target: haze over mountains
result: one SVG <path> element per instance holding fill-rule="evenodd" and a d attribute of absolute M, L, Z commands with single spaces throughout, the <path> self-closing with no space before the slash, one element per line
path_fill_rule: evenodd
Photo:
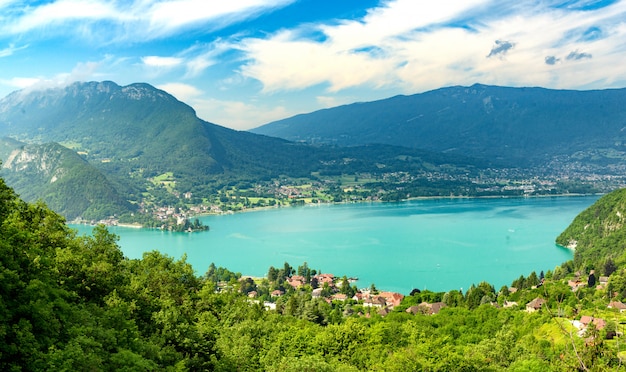
<path fill-rule="evenodd" d="M 470 87 L 455 86 L 408 96 L 399 96 L 372 102 L 352 104 L 300 115 L 267 124 L 252 130 L 252 132 L 301 142 L 347 146 L 381 143 L 439 152 L 454 153 L 478 158 L 497 159 L 512 166 L 542 166 L 556 159 L 569 164 L 582 162 L 583 166 L 614 165 L 624 162 L 626 147 L 626 89 L 585 91 L 555 90 L 539 88 L 511 88 L 476 84 Z"/>

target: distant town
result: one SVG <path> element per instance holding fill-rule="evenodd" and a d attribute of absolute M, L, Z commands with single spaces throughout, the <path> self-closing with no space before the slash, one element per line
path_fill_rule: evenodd
<path fill-rule="evenodd" d="M 196 222 L 199 216 L 230 213 L 270 208 L 327 203 L 398 201 L 415 198 L 464 197 L 520 197 L 595 194 L 605 193 L 625 185 L 625 177 L 598 174 L 582 170 L 572 170 L 568 173 L 553 175 L 529 175 L 528 171 L 513 169 L 489 169 L 479 174 L 427 172 L 417 174 L 409 172 L 393 172 L 377 174 L 363 173 L 335 176 L 323 176 L 315 173 L 309 178 L 299 178 L 283 177 L 269 181 L 251 182 L 237 182 L 209 195 L 188 191 L 182 192 L 177 189 L 177 181 L 173 174 L 166 174 L 153 180 L 154 185 L 168 194 L 167 204 L 155 198 L 143 200 L 136 215 L 122 217 L 114 216 L 97 221 L 74 221 L 82 223 L 140 226 L 182 232 L 205 231 L 209 228 Z"/>

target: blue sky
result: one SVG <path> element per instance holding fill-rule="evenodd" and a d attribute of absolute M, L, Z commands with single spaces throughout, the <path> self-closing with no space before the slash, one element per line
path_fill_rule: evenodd
<path fill-rule="evenodd" d="M 194 108 L 202 119 L 234 129 L 247 129 L 297 114 L 354 102 L 375 100 L 399 94 L 413 94 L 451 85 L 470 85 L 476 83 L 510 86 L 537 86 L 562 89 L 593 89 L 626 87 L 626 0 L 439 0 L 435 1 L 407 0 L 372 1 L 368 0 L 138 0 L 134 1 L 84 0 L 28 1 L 0 0 L 0 98 L 17 89 L 34 89 L 63 86 L 72 82 L 111 80 L 121 85 L 144 81 L 167 91 Z"/>

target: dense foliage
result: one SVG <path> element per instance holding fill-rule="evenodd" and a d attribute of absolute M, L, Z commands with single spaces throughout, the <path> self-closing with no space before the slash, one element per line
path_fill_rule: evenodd
<path fill-rule="evenodd" d="M 27 145 L 15 143 L 8 148 L 19 149 L 20 153 L 5 163 L 4 178 L 15 189 L 20 191 L 20 197 L 26 200 L 44 200 L 49 207 L 58 213 L 71 219 L 80 216 L 88 220 L 134 212 L 136 208 L 117 192 L 117 187 L 110 182 L 99 170 L 87 162 L 75 152 L 55 143 L 49 143 L 41 145 Z M 32 159 L 41 159 L 33 163 Z"/>
<path fill-rule="evenodd" d="M 0 179 L 0 369 L 8 371 L 73 370 L 148 371 L 152 370 L 285 371 L 348 371 L 467 370 L 557 371 L 614 369 L 621 365 L 618 346 L 604 339 L 609 332 L 588 332 L 584 339 L 573 332 L 568 319 L 591 311 L 608 302 L 606 292 L 588 288 L 575 293 L 555 274 L 535 274 L 515 280 L 519 290 L 514 293 L 505 288 L 497 292 L 488 282 L 473 286 L 465 293 L 454 291 L 439 293 L 415 291 L 385 317 L 353 300 L 329 302 L 311 297 L 311 288 L 289 289 L 276 303 L 276 310 L 266 310 L 262 303 L 251 300 L 239 290 L 256 284 L 236 273 L 211 265 L 205 275 L 198 276 L 184 257 L 178 261 L 154 251 L 145 253 L 139 260 L 125 258 L 116 243 L 117 238 L 101 226 L 95 227 L 92 236 L 78 236 L 64 224 L 64 219 L 41 204 L 26 204 Z M 435 315 L 411 314 L 404 309 L 423 302 L 444 301 L 448 306 Z M 313 273 L 305 264 L 295 269 L 286 263 L 283 268 L 270 270 L 273 281 L 297 273 L 309 278 Z M 529 313 L 523 310 L 524 304 L 540 295 L 549 302 L 545 310 Z M 519 306 L 501 308 L 505 300 L 518 302 Z M 618 319 L 619 313 L 606 311 L 606 316 Z M 619 269 L 611 279 L 626 276 Z"/>
<path fill-rule="evenodd" d="M 603 267 L 609 259 L 619 266 L 626 266 L 626 189 L 620 189 L 606 195 L 577 216 L 567 229 L 557 238 L 557 243 L 566 246 L 575 247 L 574 263 L 576 268 L 586 269 Z"/>

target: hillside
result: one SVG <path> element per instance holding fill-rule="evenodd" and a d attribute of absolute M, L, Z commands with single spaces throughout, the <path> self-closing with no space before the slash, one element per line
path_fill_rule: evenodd
<path fill-rule="evenodd" d="M 577 268 L 595 268 L 603 267 L 609 258 L 620 266 L 626 265 L 626 189 L 620 189 L 602 197 L 595 203 L 577 216 L 571 224 L 556 240 L 558 244 L 575 248 L 574 263 Z"/>
<path fill-rule="evenodd" d="M 76 83 L 65 88 L 29 92 L 17 91 L 0 101 L 0 134 L 28 142 L 57 142 L 82 153 L 88 161 L 102 163 L 101 167 L 110 173 L 121 173 L 125 176 L 139 172 L 146 176 L 157 175 L 169 171 L 188 176 L 214 174 L 242 168 L 254 173 L 273 167 L 280 168 L 281 161 L 291 155 L 291 146 L 285 141 L 237 132 L 199 120 L 191 108 L 170 95 L 147 84 L 133 84 L 123 87 L 106 81 L 102 82 Z M 257 147 L 274 151 L 280 158 L 268 164 L 254 152 Z M 253 137 L 253 141 L 246 140 Z"/>
<path fill-rule="evenodd" d="M 352 104 L 300 115 L 264 125 L 252 130 L 256 133 L 311 143 L 330 143 L 344 146 L 374 143 L 381 143 L 497 160 L 518 166 L 541 165 L 557 161 L 562 169 L 573 164 L 600 167 L 606 172 L 617 172 L 607 169 L 607 165 L 620 166 L 626 158 L 626 112 L 622 103 L 626 101 L 626 89 L 583 91 L 553 90 L 540 88 L 511 88 L 476 84 L 470 87 L 455 86 L 408 96 L 398 96 L 378 101 Z"/>
<path fill-rule="evenodd" d="M 45 200 L 49 207 L 70 219 L 81 216 L 86 219 L 93 219 L 102 216 L 119 215 L 137 210 L 116 191 L 116 187 L 97 169 L 84 160 L 75 152 L 55 143 L 49 143 L 41 145 L 27 145 L 4 139 L 0 145 L 0 149 L 13 148 L 2 165 L 2 173 L 7 182 L 11 184 L 23 199 L 28 201 Z"/>
<path fill-rule="evenodd" d="M 619 324 L 626 321 L 619 309 L 626 295 L 624 266 L 615 269 L 608 282 L 594 288 L 585 281 L 574 291 L 567 284 L 574 275 L 565 273 L 568 263 L 552 272 L 522 276 L 512 283 L 516 291 L 505 286 L 498 291 L 486 281 L 462 291 L 435 292 L 414 290 L 409 294 L 381 292 L 374 288 L 358 292 L 362 297 L 349 298 L 358 289 L 350 286 L 346 277 L 334 279 L 326 273 L 317 278 L 332 278 L 314 292 L 316 275 L 304 264 L 295 271 L 289 264 L 269 268 L 267 278 L 253 279 L 211 264 L 205 274 L 199 276 L 185 259 L 175 260 L 156 251 L 146 251 L 140 259 L 127 259 L 116 242 L 117 238 L 100 225 L 94 228 L 92 236 L 79 237 L 64 224 L 64 219 L 40 204 L 26 204 L 0 179 L 0 286 L 2 293 L 0 325 L 0 369 L 10 371 L 73 370 L 178 371 L 216 370 L 221 371 L 406 371 L 411 370 L 526 371 L 619 370 L 626 355 Z"/>
<path fill-rule="evenodd" d="M 0 157 L 6 165 L 2 171 L 8 183 L 29 201 L 41 199 L 68 218 L 81 217 L 86 219 L 105 218 L 111 215 L 128 214 L 138 206 L 142 212 L 150 213 L 162 207 L 191 207 L 190 200 L 182 195 L 192 195 L 195 204 L 220 202 L 234 205 L 239 198 L 232 188 L 242 184 L 252 186 L 264 181 L 268 189 L 277 178 L 295 179 L 304 178 L 324 182 L 313 175 L 325 174 L 339 177 L 344 174 L 366 173 L 372 179 L 381 178 L 383 172 L 411 171 L 415 176 L 440 171 L 442 179 L 453 174 L 476 175 L 491 162 L 459 156 L 391 146 L 361 146 L 348 149 L 329 146 L 323 147 L 291 142 L 282 139 L 228 129 L 199 119 L 192 108 L 163 91 L 146 84 L 137 83 L 122 87 L 112 82 L 75 83 L 69 86 L 38 91 L 16 91 L 0 101 L 0 133 L 5 139 L 0 142 Z M 68 169 L 67 165 L 53 163 L 62 160 L 59 156 L 44 157 L 41 149 L 58 149 L 58 145 L 65 147 L 63 160 L 79 166 L 71 177 L 51 183 L 52 171 Z M 10 158 L 13 151 L 23 143 L 48 147 L 25 147 L 29 151 L 38 155 L 28 156 L 30 167 L 17 166 Z M 445 184 L 437 187 L 437 193 L 449 194 Z M 267 195 L 264 190 L 253 196 Z M 225 195 L 231 189 L 233 196 Z"/>

